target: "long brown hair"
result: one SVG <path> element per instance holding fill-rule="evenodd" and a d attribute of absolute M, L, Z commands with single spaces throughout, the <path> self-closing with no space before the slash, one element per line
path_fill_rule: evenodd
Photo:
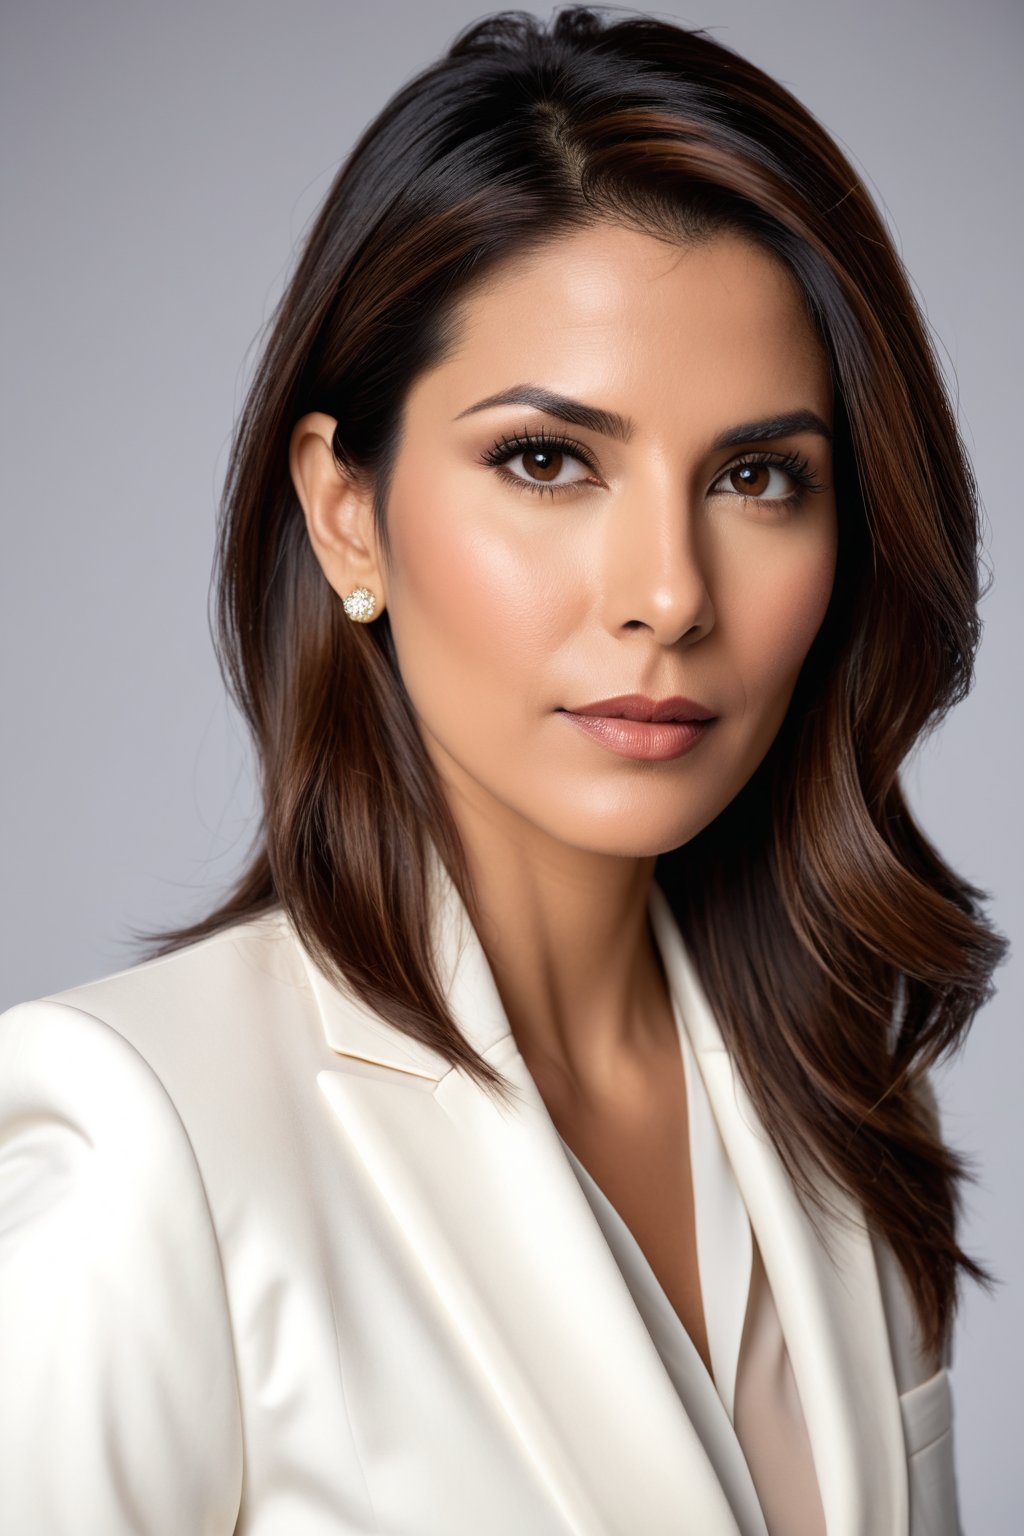
<path fill-rule="evenodd" d="M 957 1245 L 963 1158 L 943 1144 L 926 1073 L 960 1043 L 1009 945 L 980 912 L 986 894 L 953 872 L 912 817 L 898 775 L 907 752 L 969 691 L 980 636 L 977 491 L 919 309 L 896 251 L 862 181 L 816 119 L 779 84 L 705 33 L 634 15 L 616 21 L 587 8 L 567 7 L 547 25 L 522 12 L 499 13 L 464 29 L 443 57 L 404 86 L 365 131 L 335 178 L 275 313 L 232 445 L 218 538 L 217 639 L 224 676 L 254 735 L 264 805 L 257 846 L 231 895 L 198 923 L 144 937 L 159 955 L 280 906 L 321 966 L 389 1020 L 500 1095 L 506 1082 L 460 1035 L 434 970 L 429 936 L 428 844 L 437 848 L 472 914 L 477 912 L 464 851 L 418 732 L 401 678 L 386 612 L 371 625 L 352 625 L 316 562 L 287 468 L 291 427 L 310 409 L 335 416 L 338 465 L 369 480 L 386 560 L 388 487 L 409 386 L 455 344 L 461 300 L 498 265 L 601 218 L 691 242 L 740 230 L 784 263 L 796 279 L 833 371 L 839 551 L 834 593 L 776 740 L 743 791 L 696 838 L 659 858 L 656 869 L 743 1082 L 808 1210 L 822 1200 L 809 1170 L 821 1169 L 852 1192 L 903 1264 L 928 1345 L 937 1352 L 949 1337 L 960 1270 L 987 1284 L 993 1277 Z"/>

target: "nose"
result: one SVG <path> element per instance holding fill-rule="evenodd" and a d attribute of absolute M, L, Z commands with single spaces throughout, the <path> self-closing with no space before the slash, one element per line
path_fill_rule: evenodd
<path fill-rule="evenodd" d="M 685 486 L 676 477 L 649 475 L 618 498 L 604 525 L 604 620 L 611 633 L 618 635 L 637 628 L 647 629 L 661 645 L 670 646 L 684 639 L 690 645 L 707 634 L 714 625 L 715 617 L 707 567 L 709 551 L 701 548 L 700 527 L 689 502 Z"/>

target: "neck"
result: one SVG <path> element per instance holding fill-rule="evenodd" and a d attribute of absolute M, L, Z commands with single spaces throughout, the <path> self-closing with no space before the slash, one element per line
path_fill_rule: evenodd
<path fill-rule="evenodd" d="M 477 930 L 518 1047 L 532 1073 L 568 1096 L 598 1100 L 621 1091 L 625 1082 L 649 1072 L 670 1039 L 675 1044 L 667 987 L 647 913 L 656 858 L 619 856 L 568 846 L 515 819 L 477 814 L 469 803 L 453 807 L 478 899 Z"/>

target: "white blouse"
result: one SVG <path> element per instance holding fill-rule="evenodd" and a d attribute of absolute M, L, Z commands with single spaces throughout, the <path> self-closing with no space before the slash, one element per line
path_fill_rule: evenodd
<path fill-rule="evenodd" d="M 825 1536 L 824 1516 L 802 1408 L 773 1299 L 744 1203 L 724 1147 L 676 998 L 672 1002 L 684 1063 L 699 1276 L 713 1379 L 628 1225 L 563 1138 L 559 1138 L 675 1388 L 708 1453 L 745 1536 Z"/>

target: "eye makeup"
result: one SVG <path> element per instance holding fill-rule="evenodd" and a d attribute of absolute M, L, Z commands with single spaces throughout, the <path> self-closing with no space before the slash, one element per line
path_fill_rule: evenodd
<path fill-rule="evenodd" d="M 600 483 L 597 469 L 587 448 L 569 437 L 540 428 L 504 436 L 482 455 L 480 461 L 495 468 L 502 480 L 530 493 L 548 494 L 553 498 L 580 486 Z M 711 488 L 710 494 L 730 494 L 743 501 L 785 507 L 798 502 L 806 495 L 818 493 L 826 489 L 815 477 L 806 458 L 796 453 L 767 450 L 754 450 L 740 456 L 720 471 Z M 728 474 L 740 468 L 755 465 L 783 470 L 798 488 L 783 497 L 747 495 L 739 491 L 715 492 L 714 487 Z M 531 453 L 540 456 L 562 455 L 576 460 L 590 471 L 590 477 L 585 476 L 558 484 L 547 484 L 510 471 L 505 467 L 512 459 Z"/>

